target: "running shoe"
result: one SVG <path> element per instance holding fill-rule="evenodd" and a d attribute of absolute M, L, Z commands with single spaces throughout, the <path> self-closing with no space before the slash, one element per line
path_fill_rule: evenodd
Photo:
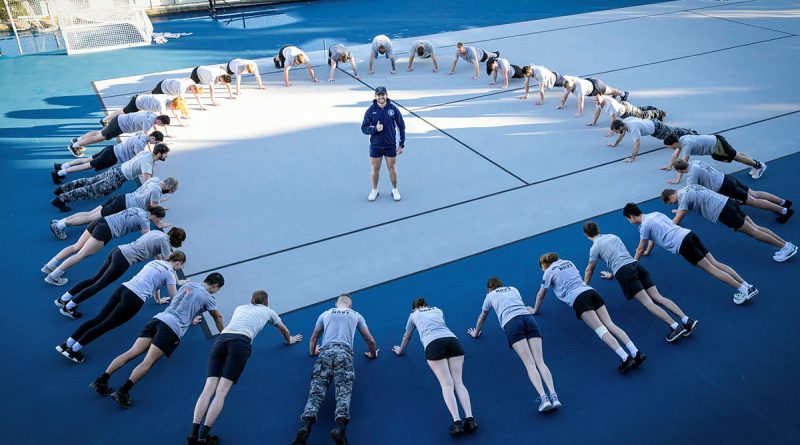
<path fill-rule="evenodd" d="M 82 351 L 74 351 L 68 348 L 62 352 L 62 355 L 77 364 L 81 364 L 85 361 L 85 357 Z"/>
<path fill-rule="evenodd" d="M 699 322 L 698 320 L 691 318 L 690 317 L 684 325 L 685 331 L 683 335 L 685 337 L 687 337 L 691 335 Z"/>
<path fill-rule="evenodd" d="M 53 193 L 55 196 L 59 196 L 64 193 L 64 192 L 63 188 L 59 186 L 60 187 L 56 187 L 53 191 Z"/>
<path fill-rule="evenodd" d="M 120 406 L 127 409 L 131 407 L 133 404 L 132 400 L 130 396 L 127 392 L 114 391 L 110 395 L 113 400 Z"/>
<path fill-rule="evenodd" d="M 561 407 L 562 405 L 558 398 L 557 394 L 556 393 L 552 393 L 549 395 L 549 399 L 551 403 L 553 411 Z"/>
<path fill-rule="evenodd" d="M 368 197 L 368 201 L 372 202 L 376 200 L 376 199 L 379 194 L 378 190 L 374 189 L 369 193 Z"/>
<path fill-rule="evenodd" d="M 460 420 L 458 420 L 453 422 L 449 429 L 449 431 L 450 435 L 455 436 L 462 434 L 464 431 L 463 422 Z"/>
<path fill-rule="evenodd" d="M 50 269 L 46 263 L 40 270 L 42 270 L 40 271 L 49 275 L 53 270 L 54 269 Z"/>
<path fill-rule="evenodd" d="M 468 417 L 464 419 L 463 424 L 464 430 L 466 433 L 470 433 L 474 432 L 474 430 L 478 428 L 478 425 L 475 420 L 474 417 Z"/>
<path fill-rule="evenodd" d="M 391 191 L 393 198 L 394 201 L 399 201 L 401 200 L 401 196 L 399 190 L 395 188 Z"/>
<path fill-rule="evenodd" d="M 734 294 L 733 300 L 735 304 L 740 305 L 756 296 L 759 291 L 754 286 L 750 286 L 747 291 L 743 292 L 738 292 Z"/>
<path fill-rule="evenodd" d="M 629 356 L 623 361 L 622 361 L 618 367 L 618 372 L 621 374 L 625 374 L 634 366 L 635 362 L 634 363 L 634 358 L 630 356 Z"/>
<path fill-rule="evenodd" d="M 198 439 L 197 444 L 200 445 L 218 445 L 219 441 L 219 436 L 215 435 L 210 435 L 212 436 L 208 436 L 204 439 Z"/>
<path fill-rule="evenodd" d="M 647 356 L 640 351 L 637 351 L 637 355 L 633 358 L 634 362 L 633 367 L 635 369 L 639 367 L 647 358 Z"/>
<path fill-rule="evenodd" d="M 77 138 L 72 140 L 72 142 L 68 144 L 67 149 L 74 157 L 81 157 L 83 149 L 83 147 L 73 147 L 73 145 L 77 140 Z"/>
<path fill-rule="evenodd" d="M 776 262 L 784 262 L 798 253 L 798 247 L 791 243 L 787 242 L 785 247 L 776 253 L 773 257 Z"/>
<path fill-rule="evenodd" d="M 684 335 L 686 331 L 685 327 L 680 324 L 675 328 L 670 330 L 666 337 L 666 340 L 671 343 L 677 340 Z"/>
<path fill-rule="evenodd" d="M 72 210 L 70 207 L 66 205 L 66 203 L 59 198 L 56 198 L 51 201 L 51 205 L 52 205 L 57 208 L 63 213 L 66 213 Z"/>
<path fill-rule="evenodd" d="M 280 61 L 278 57 L 274 57 L 276 58 L 273 58 L 274 65 L 276 69 L 280 69 L 281 68 L 280 63 Z"/>
<path fill-rule="evenodd" d="M 782 224 L 785 223 L 794 215 L 795 211 L 791 208 L 787 208 L 786 214 L 782 214 L 778 216 L 777 221 Z"/>
<path fill-rule="evenodd" d="M 88 385 L 89 387 L 102 396 L 108 396 L 114 392 L 112 388 L 108 384 L 108 383 L 99 379 L 97 379 Z"/>
<path fill-rule="evenodd" d="M 57 278 L 53 277 L 51 273 L 44 278 L 44 281 L 50 284 L 57 286 L 62 286 L 67 284 L 69 280 L 66 278 L 62 276 Z"/>
<path fill-rule="evenodd" d="M 762 177 L 767 168 L 767 164 L 763 162 L 759 162 L 760 166 L 759 168 L 755 168 L 751 169 L 750 174 L 753 179 L 758 179 Z"/>
<path fill-rule="evenodd" d="M 628 99 L 629 95 L 629 91 L 624 91 L 624 93 L 621 99 L 622 101 L 626 102 Z"/>
<path fill-rule="evenodd" d="M 787 208 L 787 209 L 792 207 L 793 203 L 791 200 L 784 200 L 784 202 L 783 207 Z"/>
<path fill-rule="evenodd" d="M 548 397 L 545 394 L 545 396 L 535 399 L 540 402 L 539 407 L 538 405 L 538 410 L 540 413 L 549 411 L 554 408 L 553 407 Z"/>
<path fill-rule="evenodd" d="M 68 349 L 66 342 L 63 343 L 55 347 L 56 351 L 63 355 Z"/>
<path fill-rule="evenodd" d="M 348 445 L 348 441 L 346 435 L 346 429 L 342 426 L 338 426 L 330 431 L 330 435 L 336 445 Z"/>
<path fill-rule="evenodd" d="M 51 173 L 51 179 L 53 183 L 57 185 L 62 183 L 62 177 L 58 175 L 58 171 L 57 170 L 53 170 L 49 173 Z"/>
<path fill-rule="evenodd" d="M 60 240 L 63 240 L 67 238 L 67 236 L 64 230 L 59 228 L 58 227 L 58 220 L 51 220 L 50 224 L 50 228 L 55 237 Z"/>
<path fill-rule="evenodd" d="M 53 166 L 53 170 L 57 171 L 61 170 L 62 164 L 60 163 L 54 163 Z"/>
<path fill-rule="evenodd" d="M 64 302 L 59 298 L 58 298 L 53 301 L 56 306 L 60 309 L 65 307 L 66 306 L 66 302 Z"/>
<path fill-rule="evenodd" d="M 82 313 L 77 311 L 77 306 L 76 306 L 71 309 L 70 309 L 65 306 L 61 308 L 60 307 L 59 311 L 61 314 L 69 318 L 77 320 L 78 319 L 82 317 Z"/>
<path fill-rule="evenodd" d="M 106 122 L 105 122 L 104 118 L 101 118 L 99 121 L 99 123 L 101 127 L 105 127 L 106 126 Z"/>

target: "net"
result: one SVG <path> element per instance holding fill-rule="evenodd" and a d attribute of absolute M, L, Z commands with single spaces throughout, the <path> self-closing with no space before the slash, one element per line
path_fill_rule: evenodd
<path fill-rule="evenodd" d="M 143 7 L 136 5 L 135 0 L 57 0 L 56 5 L 60 32 L 68 53 L 75 54 L 109 50 L 134 46 L 149 45 L 152 37 L 153 27 Z"/>

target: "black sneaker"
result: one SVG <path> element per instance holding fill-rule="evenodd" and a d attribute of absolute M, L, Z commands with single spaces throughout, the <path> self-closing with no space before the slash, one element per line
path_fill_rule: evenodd
<path fill-rule="evenodd" d="M 330 435 L 336 445 L 348 445 L 349 443 L 346 436 L 346 429 L 342 426 L 338 426 L 330 431 Z"/>
<path fill-rule="evenodd" d="M 58 171 L 57 170 L 53 170 L 49 173 L 51 173 L 51 178 L 53 183 L 57 185 L 62 183 L 62 177 L 58 175 Z"/>
<path fill-rule="evenodd" d="M 198 439 L 197 436 L 191 436 L 191 435 L 186 437 L 185 445 L 197 445 L 198 441 L 197 443 Z"/>
<path fill-rule="evenodd" d="M 66 342 L 65 342 L 61 344 L 55 347 L 56 351 L 63 355 L 68 349 Z"/>
<path fill-rule="evenodd" d="M 791 200 L 784 200 L 784 202 L 783 207 L 787 208 L 787 209 L 792 207 L 793 203 Z"/>
<path fill-rule="evenodd" d="M 309 437 L 311 430 L 311 425 L 303 425 L 297 432 L 296 436 L 293 442 L 292 441 L 292 445 L 306 445 L 307 438 Z"/>
<path fill-rule="evenodd" d="M 62 164 L 60 163 L 55 163 L 53 164 L 53 168 L 56 172 L 57 171 L 61 170 Z"/>
<path fill-rule="evenodd" d="M 629 356 L 618 366 L 618 372 L 621 374 L 625 374 L 633 367 L 635 363 L 633 357 Z"/>
<path fill-rule="evenodd" d="M 276 58 L 273 58 L 274 65 L 276 69 L 280 69 L 281 68 L 280 63 L 280 61 L 278 57 L 274 57 Z"/>
<path fill-rule="evenodd" d="M 99 123 L 101 127 L 105 127 L 107 125 L 104 119 L 105 118 L 101 118 L 99 121 Z"/>
<path fill-rule="evenodd" d="M 79 364 L 83 363 L 85 361 L 85 357 L 82 351 L 73 351 L 70 347 L 62 352 L 62 356 L 63 355 L 74 363 Z"/>
<path fill-rule="evenodd" d="M 61 212 L 66 213 L 72 210 L 71 209 L 71 208 L 59 198 L 56 198 L 51 201 L 51 205 L 52 205 L 60 210 Z"/>
<path fill-rule="evenodd" d="M 60 309 L 65 307 L 67 303 L 60 300 L 62 299 L 58 298 L 53 301 L 56 306 Z M 61 352 L 60 350 L 59 352 Z"/>
<path fill-rule="evenodd" d="M 699 322 L 695 319 L 689 318 L 687 322 L 684 326 L 686 332 L 684 332 L 683 336 L 686 337 L 690 336 L 696 327 Z"/>
<path fill-rule="evenodd" d="M 120 406 L 127 409 L 131 407 L 133 404 L 132 400 L 130 396 L 127 392 L 114 391 L 110 395 L 113 400 Z"/>
<path fill-rule="evenodd" d="M 219 442 L 219 437 L 216 435 L 212 435 L 202 439 L 198 439 L 197 444 L 200 445 L 217 445 Z"/>
<path fill-rule="evenodd" d="M 113 389 L 109 386 L 107 382 L 97 379 L 90 384 L 89 383 L 89 387 L 102 396 L 107 396 L 113 393 Z"/>
<path fill-rule="evenodd" d="M 69 143 L 71 144 L 68 144 L 67 149 L 74 157 L 80 157 L 83 151 L 81 147 L 77 148 L 73 147 L 73 143 Z"/>
<path fill-rule="evenodd" d="M 449 429 L 449 431 L 450 435 L 455 436 L 462 434 L 464 430 L 463 424 L 461 420 L 458 420 L 453 422 Z"/>
<path fill-rule="evenodd" d="M 778 216 L 777 221 L 782 224 L 785 223 L 794 215 L 795 211 L 791 208 L 787 208 L 787 212 Z"/>
<path fill-rule="evenodd" d="M 63 315 L 69 318 L 76 320 L 82 317 L 82 313 L 77 311 L 77 306 L 73 307 L 72 309 L 68 309 L 65 304 L 65 306 L 59 309 L 59 312 Z"/>
<path fill-rule="evenodd" d="M 478 425 L 475 420 L 474 417 L 469 417 L 464 419 L 463 423 L 463 427 L 465 432 L 470 433 L 474 432 L 474 430 L 478 428 Z"/>
<path fill-rule="evenodd" d="M 622 101 L 627 102 L 627 100 L 629 96 L 629 91 L 624 91 L 624 93 L 621 99 Z"/>
<path fill-rule="evenodd" d="M 64 192 L 63 188 L 59 186 L 54 189 L 53 192 L 55 196 L 59 196 L 64 193 Z"/>
<path fill-rule="evenodd" d="M 634 369 L 639 367 L 647 358 L 647 356 L 640 351 L 636 351 L 638 352 L 634 358 L 634 363 L 633 367 Z"/>
<path fill-rule="evenodd" d="M 666 340 L 671 343 L 677 340 L 684 335 L 686 331 L 684 326 L 680 324 L 678 324 L 678 326 L 670 331 L 666 336 Z"/>

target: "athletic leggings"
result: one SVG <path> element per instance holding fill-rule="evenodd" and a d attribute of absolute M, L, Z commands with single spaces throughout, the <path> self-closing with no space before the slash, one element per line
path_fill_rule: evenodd
<path fill-rule="evenodd" d="M 66 203 L 78 200 L 85 200 L 96 199 L 111 194 L 122 186 L 127 180 L 121 169 L 120 164 L 115 166 L 95 176 L 87 178 L 81 178 L 64 184 L 60 187 L 63 192 L 59 197 L 62 201 Z"/>
<path fill-rule="evenodd" d="M 97 316 L 85 322 L 70 336 L 83 346 L 87 345 L 101 336 L 127 322 L 140 310 L 144 303 L 142 299 L 132 291 L 123 285 L 117 289 Z"/>
<path fill-rule="evenodd" d="M 649 120 L 656 119 L 661 120 L 666 113 L 658 108 L 651 106 L 638 107 L 627 102 L 621 101 L 625 111 L 620 115 L 620 119 L 624 119 L 628 117 L 636 117 L 636 118 Z"/>
<path fill-rule="evenodd" d="M 127 271 L 131 265 L 124 256 L 119 248 L 115 247 L 109 254 L 101 267 L 93 277 L 80 282 L 69 290 L 69 294 L 73 296 L 72 301 L 77 304 L 87 300 L 115 281 Z"/>

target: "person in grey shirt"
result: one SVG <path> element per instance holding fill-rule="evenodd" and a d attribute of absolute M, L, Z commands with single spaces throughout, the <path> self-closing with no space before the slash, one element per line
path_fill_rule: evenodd
<path fill-rule="evenodd" d="M 309 343 L 309 355 L 318 356 L 314 366 L 308 399 L 301 418 L 302 424 L 292 445 L 305 445 L 331 382 L 335 382 L 336 414 L 336 427 L 330 433 L 336 444 L 347 444 L 346 427 L 350 420 L 350 402 L 355 375 L 353 364 L 353 344 L 355 332 L 358 331 L 367 343 L 368 350 L 365 354 L 370 360 L 378 357 L 378 349 L 363 317 L 352 309 L 352 298 L 347 294 L 343 294 L 338 297 L 335 307 L 324 312 L 318 318 Z M 322 335 L 321 345 L 317 343 Z"/>
<path fill-rule="evenodd" d="M 629 301 L 635 299 L 657 318 L 669 325 L 670 330 L 666 337 L 667 342 L 673 342 L 692 333 L 698 324 L 697 320 L 689 317 L 671 300 L 660 293 L 651 279 L 649 273 L 638 261 L 634 260 L 619 237 L 612 234 L 601 234 L 598 226 L 593 220 L 583 224 L 583 231 L 585 235 L 592 243 L 589 260 L 584 275 L 584 281 L 588 286 L 599 259 L 603 260 L 611 271 L 601 271 L 601 277 L 605 279 L 617 278 L 616 279 L 625 297 Z M 680 318 L 680 323 L 676 322 L 661 306 L 663 306 Z"/>
<path fill-rule="evenodd" d="M 343 63 L 350 62 L 353 71 L 353 75 L 356 79 L 360 79 L 354 57 L 353 56 L 349 48 L 341 44 L 336 44 L 328 48 L 328 64 L 331 66 L 329 78 L 329 82 L 334 82 L 334 74 L 339 63 Z"/>
<path fill-rule="evenodd" d="M 502 73 L 503 81 L 503 90 L 508 88 L 510 78 L 521 79 L 524 77 L 522 73 L 522 68 L 516 65 L 511 64 L 506 58 L 489 58 L 486 63 L 486 67 L 487 75 L 493 76 L 490 85 L 496 84 L 497 76 L 498 72 Z"/>
<path fill-rule="evenodd" d="M 770 230 L 754 223 L 752 219 L 742 210 L 738 202 L 734 200 L 699 185 L 689 185 L 680 190 L 664 189 L 661 194 L 662 201 L 667 204 L 677 204 L 678 208 L 672 221 L 676 225 L 680 223 L 689 211 L 695 211 L 708 220 L 715 223 L 718 221 L 735 231 L 743 233 L 759 241 L 780 249 L 772 257 L 777 262 L 784 262 L 796 254 L 799 249 L 792 243 L 786 241 Z"/>
<path fill-rule="evenodd" d="M 390 74 L 396 74 L 395 58 L 392 43 L 388 36 L 384 35 L 379 35 L 373 38 L 368 65 L 368 74 L 374 74 L 373 68 L 374 60 L 382 55 L 390 59 L 391 67 Z"/>
<path fill-rule="evenodd" d="M 408 63 L 407 71 L 409 72 L 413 71 L 413 63 L 416 55 L 417 56 L 424 59 L 430 58 L 433 64 L 433 72 L 439 72 L 439 66 L 435 54 L 434 46 L 430 40 L 417 40 L 412 43 Z"/>
<path fill-rule="evenodd" d="M 734 149 L 722 135 L 717 134 L 711 135 L 691 134 L 683 135 L 673 134 L 664 138 L 664 144 L 673 151 L 669 164 L 660 168 L 667 171 L 672 169 L 672 163 L 682 155 L 683 160 L 688 161 L 691 155 L 707 155 L 720 162 L 730 163 L 734 161 L 751 167 L 749 174 L 754 179 L 760 179 L 767 167 L 766 163 L 761 162 L 745 154 Z M 679 172 L 677 176 L 671 183 L 675 184 L 679 183 L 683 174 Z"/>
<path fill-rule="evenodd" d="M 474 65 L 474 73 L 473 80 L 477 80 L 479 77 L 479 63 L 485 62 L 490 58 L 497 58 L 501 55 L 499 51 L 488 52 L 483 50 L 483 49 L 471 46 L 467 47 L 463 42 L 458 42 L 455 57 L 450 71 L 447 75 L 453 75 L 457 64 L 460 58 L 465 60 L 465 61 Z"/>
<path fill-rule="evenodd" d="M 223 316 L 217 308 L 214 295 L 224 286 L 224 278 L 220 273 L 214 272 L 206 276 L 202 283 L 187 283 L 181 286 L 167 309 L 155 315 L 144 327 L 130 348 L 110 362 L 104 373 L 93 381 L 89 386 L 102 396 L 111 395 L 112 399 L 124 408 L 130 408 L 133 402 L 129 394 L 132 387 L 145 376 L 156 362 L 163 356 L 170 357 L 179 345 L 181 339 L 191 325 L 199 324 L 201 313 L 209 312 L 218 330 L 224 330 Z M 125 383 L 115 392 L 109 385 L 109 380 L 112 375 L 130 361 L 146 353 L 141 363 L 134 368 Z"/>
<path fill-rule="evenodd" d="M 418 298 L 412 304 L 412 312 L 408 319 L 405 332 L 400 345 L 395 345 L 392 349 L 395 354 L 399 356 L 403 354 L 410 341 L 415 329 L 419 331 L 420 337 L 428 364 L 440 383 L 445 402 L 453 420 L 449 430 L 451 435 L 458 435 L 465 431 L 470 434 L 478 427 L 472 413 L 469 394 L 462 380 L 462 374 L 464 359 L 464 352 L 457 337 L 445 325 L 443 312 L 435 307 L 429 307 L 424 298 Z M 458 402 L 460 400 L 465 416 L 463 423 L 459 414 Z"/>
<path fill-rule="evenodd" d="M 170 123 L 170 117 L 166 115 L 161 115 L 148 111 L 141 111 L 133 113 L 121 115 L 113 118 L 103 129 L 88 132 L 76 138 L 73 138 L 71 143 L 67 145 L 67 150 L 76 157 L 81 157 L 85 150 L 85 146 L 100 142 L 106 140 L 111 140 L 125 133 L 145 132 L 149 134 L 151 129 L 155 126 L 160 126 L 167 127 Z"/>
<path fill-rule="evenodd" d="M 59 286 L 65 285 L 69 280 L 62 276 L 66 270 L 99 251 L 113 238 L 119 238 L 137 229 L 143 234 L 149 231 L 151 222 L 158 223 L 166 214 L 165 208 L 158 206 L 145 210 L 138 208 L 127 209 L 123 211 L 100 219 L 90 224 L 79 240 L 74 244 L 63 249 L 43 266 L 41 270 L 46 273 L 45 282 Z M 63 259 L 63 263 L 58 263 Z"/>

